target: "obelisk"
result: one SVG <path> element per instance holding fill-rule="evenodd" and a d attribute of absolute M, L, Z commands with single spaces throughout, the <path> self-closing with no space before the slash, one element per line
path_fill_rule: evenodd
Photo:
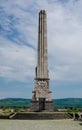
<path fill-rule="evenodd" d="M 48 64 L 48 60 L 47 45 L 47 16 L 45 10 L 41 10 L 39 13 L 39 20 L 38 35 L 38 53 L 37 62 L 37 66 L 35 70 L 36 74 L 35 81 L 35 87 L 33 92 L 32 92 L 33 94 L 31 104 L 31 111 L 53 111 L 53 102 L 51 98 L 51 91 L 49 89 L 49 79 L 50 81 L 49 77 Z"/>

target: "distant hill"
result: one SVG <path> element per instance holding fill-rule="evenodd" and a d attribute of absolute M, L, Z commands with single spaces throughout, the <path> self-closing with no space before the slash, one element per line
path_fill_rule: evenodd
<path fill-rule="evenodd" d="M 4 99 L 0 99 L 0 108 L 6 108 L 4 107 L 13 108 L 18 108 L 23 107 L 21 108 L 26 108 L 30 106 L 30 103 L 31 99 L 27 99 L 17 98 L 6 98 Z M 65 98 L 63 99 L 55 99 L 53 100 L 54 104 L 54 107 L 61 108 L 72 108 L 70 107 L 77 108 L 82 108 L 82 98 Z"/>
<path fill-rule="evenodd" d="M 55 99 L 54 101 L 54 105 L 59 108 L 72 108 L 70 107 L 77 108 L 82 108 L 82 98 L 66 98 L 62 99 Z"/>
<path fill-rule="evenodd" d="M 21 107 L 26 108 L 30 106 L 30 99 L 26 99 L 18 98 L 6 98 L 4 99 L 0 99 L 0 106 L 1 108 L 4 107 L 16 108 L 20 108 Z"/>

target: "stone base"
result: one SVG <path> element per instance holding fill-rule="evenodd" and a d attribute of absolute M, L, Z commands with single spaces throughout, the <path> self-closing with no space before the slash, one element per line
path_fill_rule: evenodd
<path fill-rule="evenodd" d="M 40 110 L 39 105 L 39 101 L 31 101 L 31 103 L 30 108 L 31 112 L 37 112 L 41 111 L 52 112 L 54 111 L 53 101 L 45 101 L 45 109 L 44 110 Z"/>
<path fill-rule="evenodd" d="M 68 114 L 64 112 L 30 112 L 26 113 L 22 112 L 23 113 L 16 113 L 9 119 L 15 119 L 19 120 L 17 119 L 22 120 L 49 120 L 52 119 L 50 120 L 54 119 L 52 120 L 63 119 L 70 119 L 74 118 L 72 117 Z"/>
<path fill-rule="evenodd" d="M 54 108 L 53 101 L 46 101 L 45 104 L 45 111 L 49 112 L 53 112 L 54 110 Z"/>
<path fill-rule="evenodd" d="M 39 102 L 37 101 L 31 101 L 30 107 L 30 111 L 33 112 L 38 112 L 39 110 Z"/>

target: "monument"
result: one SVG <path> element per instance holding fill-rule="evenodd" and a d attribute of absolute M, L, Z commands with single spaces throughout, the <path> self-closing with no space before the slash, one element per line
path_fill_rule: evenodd
<path fill-rule="evenodd" d="M 38 51 L 37 66 L 35 70 L 36 70 L 35 85 L 33 93 L 33 95 L 30 108 L 31 112 L 19 112 L 14 114 L 7 118 L 10 119 L 18 119 L 25 120 L 23 119 L 27 120 L 25 119 L 34 120 L 32 119 L 37 120 L 38 120 L 49 119 L 47 120 L 54 119 L 70 119 L 74 117 L 71 117 L 68 113 L 64 112 L 59 112 L 58 113 L 56 108 L 54 112 L 53 102 L 51 98 L 51 91 L 49 89 L 49 79 L 50 81 L 49 77 L 48 66 L 48 62 L 47 45 L 47 23 L 46 14 L 45 10 L 41 10 L 39 14 L 39 21 L 38 38 Z"/>
<path fill-rule="evenodd" d="M 36 111 L 53 111 L 53 102 L 51 98 L 51 91 L 49 89 L 49 80 L 50 80 L 49 78 L 48 63 L 47 45 L 47 19 L 46 15 L 47 17 L 45 10 L 41 10 L 39 13 L 39 20 L 38 35 L 38 52 L 37 63 L 37 67 L 35 69 L 36 76 L 35 79 L 35 84 L 34 91 L 32 92 L 33 94 L 30 108 L 32 112 L 33 110 L 33 112 Z"/>

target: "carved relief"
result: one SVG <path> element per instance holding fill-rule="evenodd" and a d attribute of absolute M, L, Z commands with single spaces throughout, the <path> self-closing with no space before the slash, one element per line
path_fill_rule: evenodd
<path fill-rule="evenodd" d="M 49 86 L 48 85 L 47 81 L 39 80 L 41 81 L 37 81 L 37 86 L 41 88 L 41 89 L 45 89 Z"/>
<path fill-rule="evenodd" d="M 38 80 L 35 82 L 35 86 L 36 96 L 38 98 L 42 98 L 42 97 L 46 98 L 48 95 L 48 90 L 49 92 L 48 85 L 48 81 L 44 80 Z"/>

